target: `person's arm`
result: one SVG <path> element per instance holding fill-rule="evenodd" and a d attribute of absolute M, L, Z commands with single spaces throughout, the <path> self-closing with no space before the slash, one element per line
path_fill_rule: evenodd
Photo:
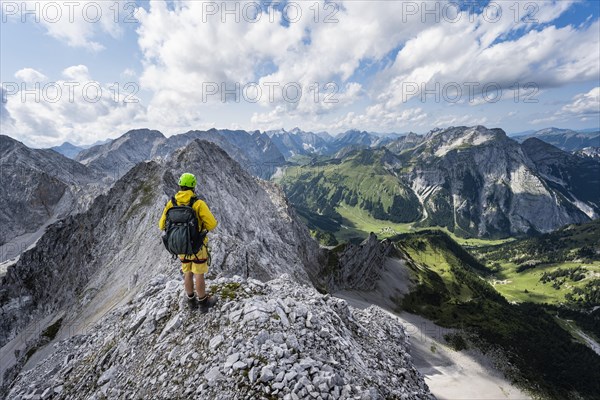
<path fill-rule="evenodd" d="M 169 209 L 173 206 L 171 201 L 172 200 L 168 201 L 164 209 L 161 217 L 159 221 L 159 229 L 164 230 L 165 230 L 166 226 L 166 216 L 168 209 Z"/>
<path fill-rule="evenodd" d="M 210 231 L 216 228 L 218 224 L 217 220 L 215 218 L 208 207 L 204 201 L 198 201 L 198 207 L 197 211 L 201 222 L 202 220 L 202 225 L 201 229 Z"/>

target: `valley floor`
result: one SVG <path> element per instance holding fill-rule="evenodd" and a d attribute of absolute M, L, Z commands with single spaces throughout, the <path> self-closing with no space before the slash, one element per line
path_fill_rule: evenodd
<path fill-rule="evenodd" d="M 425 381 L 434 395 L 440 400 L 490 400 L 511 399 L 515 400 L 530 399 L 531 397 L 514 386 L 504 378 L 502 374 L 493 367 L 492 361 L 489 357 L 474 349 L 460 351 L 454 351 L 445 344 L 444 334 L 454 331 L 449 329 L 441 327 L 426 319 L 416 315 L 404 312 L 398 314 L 391 311 L 389 302 L 380 294 L 355 291 L 342 291 L 333 294 L 337 297 L 345 299 L 350 305 L 360 308 L 365 308 L 373 304 L 380 306 L 391 315 L 401 320 L 410 336 L 410 352 L 416 367 L 425 377 Z"/>

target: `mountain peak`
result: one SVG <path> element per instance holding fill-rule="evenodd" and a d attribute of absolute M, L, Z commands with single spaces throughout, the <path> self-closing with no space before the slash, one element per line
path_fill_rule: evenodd
<path fill-rule="evenodd" d="M 147 139 L 166 138 L 161 132 L 157 130 L 153 130 L 145 128 L 137 129 L 131 130 L 127 132 L 117 139 L 116 140 L 123 139 L 121 138 L 128 139 L 138 140 L 141 139 Z"/>
<path fill-rule="evenodd" d="M 427 134 L 426 139 L 432 146 L 436 156 L 441 157 L 453 150 L 460 149 L 465 149 L 470 147 L 479 146 L 488 143 L 496 143 L 499 141 L 503 141 L 509 138 L 502 129 L 495 128 L 489 129 L 481 125 L 469 127 L 465 126 L 451 127 L 441 130 L 433 130 Z"/>

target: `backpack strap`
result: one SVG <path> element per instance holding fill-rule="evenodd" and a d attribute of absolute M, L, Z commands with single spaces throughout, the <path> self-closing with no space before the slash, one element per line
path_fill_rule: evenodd
<path fill-rule="evenodd" d="M 195 203 L 195 202 L 199 200 L 197 196 L 193 196 L 190 201 L 189 206 L 193 208 L 193 206 Z M 197 217 L 200 231 L 202 231 L 203 224 L 198 214 Z M 204 238 L 201 239 L 204 240 Z"/>
<path fill-rule="evenodd" d="M 175 198 L 176 197 L 172 197 L 171 199 L 172 207 L 176 207 L 177 206 L 177 202 Z"/>

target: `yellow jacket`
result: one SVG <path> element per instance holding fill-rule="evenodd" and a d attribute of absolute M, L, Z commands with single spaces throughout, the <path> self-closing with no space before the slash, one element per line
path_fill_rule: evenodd
<path fill-rule="evenodd" d="M 201 200 L 197 200 L 192 207 L 195 210 L 200 222 L 200 229 L 211 231 L 217 227 L 218 223 L 205 202 Z M 178 205 L 185 205 L 189 203 L 194 194 L 190 189 L 185 191 L 180 191 L 175 195 L 175 199 Z M 159 221 L 159 228 L 163 231 L 166 227 L 166 213 L 173 205 L 171 199 L 166 205 Z"/>

